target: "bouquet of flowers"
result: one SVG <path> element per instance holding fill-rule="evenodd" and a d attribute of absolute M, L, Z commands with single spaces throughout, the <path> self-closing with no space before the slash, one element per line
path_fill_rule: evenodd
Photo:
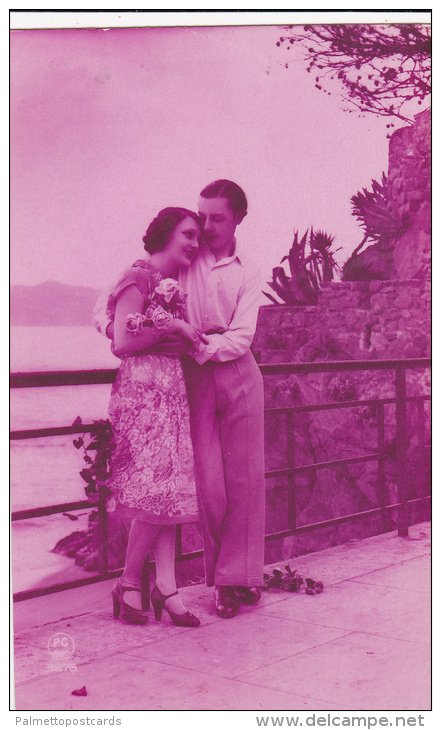
<path fill-rule="evenodd" d="M 155 327 L 158 329 L 167 329 L 175 316 L 182 319 L 185 307 L 186 295 L 177 281 L 171 278 L 166 278 L 161 280 L 154 290 L 150 298 L 150 302 L 144 314 L 138 312 L 134 314 L 129 314 L 127 318 L 126 325 L 127 330 L 132 334 L 136 334 L 142 331 L 143 327 Z"/>

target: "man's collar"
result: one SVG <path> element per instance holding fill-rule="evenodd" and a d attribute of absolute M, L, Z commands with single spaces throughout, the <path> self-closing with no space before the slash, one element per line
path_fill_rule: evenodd
<path fill-rule="evenodd" d="M 237 258 L 240 263 L 241 258 L 236 239 L 234 239 L 233 246 L 234 244 L 233 252 L 228 256 L 226 256 L 216 261 L 213 267 L 222 266 L 228 264 L 232 262 Z M 214 254 L 205 243 L 201 248 L 203 253 L 208 257 L 216 258 Z"/>

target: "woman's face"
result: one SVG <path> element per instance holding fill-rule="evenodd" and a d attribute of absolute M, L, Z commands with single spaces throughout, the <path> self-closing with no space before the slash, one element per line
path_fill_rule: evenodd
<path fill-rule="evenodd" d="M 170 237 L 165 250 L 173 260 L 177 268 L 187 267 L 194 260 L 199 248 L 199 241 L 201 234 L 201 230 L 199 224 L 192 218 L 188 216 L 177 225 Z"/>

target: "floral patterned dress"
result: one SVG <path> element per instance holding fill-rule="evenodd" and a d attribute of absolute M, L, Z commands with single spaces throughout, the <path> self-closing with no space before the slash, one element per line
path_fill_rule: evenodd
<path fill-rule="evenodd" d="M 112 388 L 109 411 L 113 434 L 113 450 L 111 459 L 109 484 L 117 509 L 125 515 L 160 524 L 173 524 L 197 521 L 197 504 L 187 396 L 180 359 L 157 354 L 134 354 L 123 358 Z M 108 312 L 112 317 L 119 294 L 128 286 L 135 284 L 144 297 L 146 311 L 149 305 L 152 293 L 163 277 L 147 261 L 137 261 L 120 279 L 108 299 Z"/>

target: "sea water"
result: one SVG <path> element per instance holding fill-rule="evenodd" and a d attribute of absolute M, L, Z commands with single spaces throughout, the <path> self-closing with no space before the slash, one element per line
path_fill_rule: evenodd
<path fill-rule="evenodd" d="M 75 449 L 72 442 L 73 435 L 11 441 L 11 511 L 84 499 L 84 482 L 78 474 L 84 464 L 81 452 Z M 114 368 L 118 367 L 118 360 L 110 353 L 109 342 L 90 327 L 19 327 L 11 328 L 11 372 L 20 372 Z M 50 552 L 57 541 L 73 531 L 85 529 L 87 525 L 87 512 L 82 511 L 78 520 L 74 521 L 63 515 L 56 515 L 15 522 L 12 531 L 13 591 L 59 582 L 84 575 L 83 569 L 73 565 L 73 560 Z M 83 385 L 79 386 L 11 389 L 11 430 L 71 425 L 78 415 L 86 422 L 106 417 L 111 385 Z"/>

